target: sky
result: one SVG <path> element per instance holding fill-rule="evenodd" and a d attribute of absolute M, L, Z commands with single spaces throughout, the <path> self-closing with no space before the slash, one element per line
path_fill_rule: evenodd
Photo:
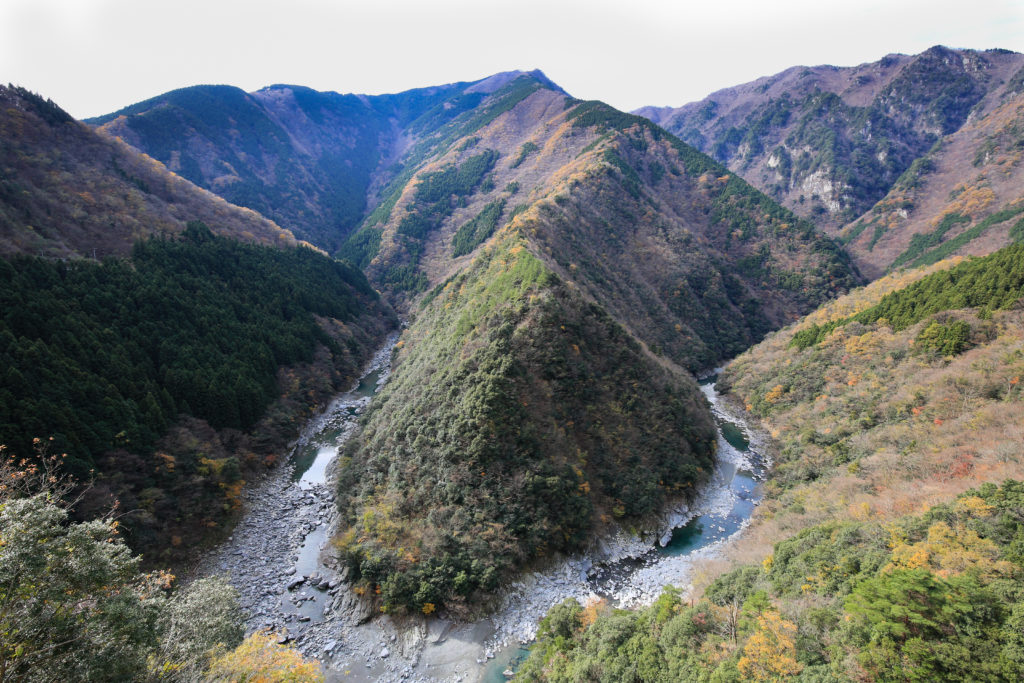
<path fill-rule="evenodd" d="M 379 94 L 458 81 L 476 80 L 500 71 L 539 69 L 575 97 L 602 100 L 624 111 L 647 105 L 679 105 L 701 99 L 714 91 L 770 75 L 795 65 L 852 65 L 875 61 L 890 53 L 915 54 L 937 44 L 974 49 L 1003 48 L 1024 52 L 1024 0 L 577 0 L 87 0 L 0 0 L 0 83 L 12 82 L 50 98 L 78 118 L 100 115 L 175 88 L 199 84 L 230 84 L 252 91 L 271 84 L 288 83 L 347 93 Z"/>

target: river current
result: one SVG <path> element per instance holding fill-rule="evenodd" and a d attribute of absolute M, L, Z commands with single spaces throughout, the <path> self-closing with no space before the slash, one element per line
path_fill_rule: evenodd
<path fill-rule="evenodd" d="M 344 576 L 325 550 L 335 521 L 330 467 L 344 443 L 350 438 L 373 395 L 388 380 L 392 347 L 398 338 L 392 336 L 375 356 L 356 387 L 335 399 L 328 408 L 310 422 L 293 448 L 291 465 L 250 493 L 247 512 L 229 542 L 211 552 L 199 574 L 226 573 L 241 593 L 249 630 L 269 628 L 310 656 L 321 660 L 329 681 L 504 681 L 519 664 L 540 620 L 551 606 L 571 597 L 583 602 L 600 598 L 623 608 L 651 604 L 668 584 L 686 589 L 698 561 L 715 556 L 747 525 L 760 497 L 760 484 L 768 469 L 758 434 L 717 394 L 714 375 L 700 384 L 718 425 L 717 465 L 697 500 L 670 508 L 658 524 L 640 537 L 622 532 L 596 542 L 588 552 L 560 560 L 544 570 L 527 574 L 504 588 L 496 611 L 474 623 L 453 623 L 441 617 L 394 620 L 386 616 L 374 617 L 346 588 Z"/>

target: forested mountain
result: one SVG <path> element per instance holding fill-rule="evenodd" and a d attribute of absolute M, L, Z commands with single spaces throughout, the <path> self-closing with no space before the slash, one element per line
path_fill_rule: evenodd
<path fill-rule="evenodd" d="M 564 603 L 545 620 L 523 679 L 694 680 L 803 676 L 806 680 L 1013 679 L 1021 675 L 1021 502 L 1019 468 L 1024 329 L 1024 218 L 1020 161 L 1024 148 L 1024 55 L 938 48 L 847 69 L 798 67 L 675 110 L 644 110 L 645 118 L 572 98 L 538 72 L 510 72 L 479 81 L 367 98 L 278 84 L 250 94 L 229 86 L 186 87 L 80 125 L 51 103 L 18 88 L 0 89 L 0 237 L 0 441 L 19 455 L 63 454 L 67 471 L 97 481 L 76 514 L 97 517 L 120 499 L 126 538 L 151 561 L 174 562 L 232 520 L 244 481 L 274 463 L 302 419 L 348 384 L 400 313 L 409 322 L 396 348 L 392 372 L 338 460 L 338 553 L 354 590 L 384 613 L 467 615 L 485 608 L 503 581 L 555 554 L 584 549 L 603 531 L 645 528 L 669 503 L 692 500 L 715 466 L 714 421 L 692 375 L 737 355 L 718 383 L 771 430 L 776 466 L 740 550 L 764 562 L 739 567 L 706 586 L 705 601 L 687 605 L 671 590 L 650 610 L 630 613 Z M 896 271 L 849 295 L 849 289 L 890 269 Z"/>
<path fill-rule="evenodd" d="M 731 555 L 744 559 L 703 587 L 703 599 L 694 604 L 669 590 L 653 607 L 638 611 L 613 610 L 599 602 L 585 608 L 571 601 L 550 611 L 518 680 L 762 680 L 776 678 L 813 681 L 983 680 L 1016 682 L 1024 673 L 1021 645 L 1024 504 L 1019 443 L 1024 404 L 1020 378 L 1024 375 L 1024 245 L 1012 245 L 983 258 L 946 260 L 923 269 L 892 274 L 830 303 L 794 325 L 777 332 L 730 363 L 719 382 L 771 431 L 775 464 L 760 507 Z"/>
<path fill-rule="evenodd" d="M 584 606 L 571 599 L 553 608 L 542 622 L 529 658 L 513 680 L 530 682 L 584 680 L 607 682 L 672 681 L 686 682 L 791 680 L 796 681 L 1019 681 L 1024 674 L 1021 627 L 1024 610 L 1020 542 L 1024 532 L 1024 484 L 1009 480 L 1001 486 L 987 484 L 926 511 L 886 523 L 871 520 L 824 523 L 780 541 L 763 565 L 741 566 L 710 585 L 700 601 L 687 600 L 670 586 L 651 607 L 636 611 L 616 610 L 601 601 Z"/>
<path fill-rule="evenodd" d="M 649 107 L 638 111 L 722 162 L 797 213 L 843 236 L 862 271 L 872 276 L 916 260 L 925 250 L 955 237 L 1017 197 L 1024 189 L 1015 161 L 1024 55 L 1003 50 L 954 50 L 937 46 L 917 56 L 889 55 L 879 61 L 854 67 L 795 67 L 773 76 L 714 93 L 704 100 L 675 109 Z M 965 248 L 970 236 L 948 246 L 935 260 L 952 253 L 987 253 L 1008 243 L 1005 232 L 982 227 L 974 232 L 991 232 L 989 237 Z M 955 217 L 953 226 L 938 227 L 944 213 Z"/>
<path fill-rule="evenodd" d="M 279 220 L 358 265 L 410 319 L 394 374 L 341 468 L 341 500 L 347 524 L 342 545 L 361 584 L 380 587 L 384 606 L 424 609 L 427 605 L 457 607 L 473 595 L 488 593 L 503 575 L 543 554 L 584 545 L 596 527 L 650 518 L 666 500 L 690 495 L 710 467 L 712 446 L 710 415 L 688 374 L 741 351 L 769 331 L 855 283 L 856 276 L 836 245 L 723 167 L 650 123 L 599 103 L 574 101 L 540 74 L 511 72 L 482 81 L 377 98 L 342 96 L 277 85 L 250 95 L 223 87 L 200 87 L 168 94 L 95 122 L 224 195 L 268 211 Z M 333 182 L 318 164 L 332 155 L 350 171 L 344 220 L 325 189 Z M 276 201 L 280 192 L 297 201 L 286 206 Z"/>
<path fill-rule="evenodd" d="M 242 240 L 282 246 L 295 244 L 294 236 L 266 218 L 231 204 L 167 171 L 163 165 L 71 118 L 55 104 L 19 87 L 0 87 L 0 254 L 22 253 L 64 258 L 78 256 L 97 258 L 128 255 L 135 240 L 152 235 L 172 235 L 181 231 L 188 220 L 203 220 L 219 233 Z"/>
<path fill-rule="evenodd" d="M 84 483 L 95 477 L 93 489 L 75 510 L 84 517 L 105 513 L 119 499 L 127 539 L 151 561 L 180 560 L 213 530 L 221 528 L 237 510 L 242 481 L 279 459 L 282 448 L 312 409 L 348 385 L 396 321 L 392 312 L 359 271 L 298 244 L 291 233 L 250 210 L 238 207 L 170 172 L 161 163 L 71 118 L 55 104 L 19 87 L 0 88 L 0 251 L 6 255 L 0 263 L 0 435 L 5 457 L 31 458 L 40 453 L 65 454 L 64 469 Z"/>
<path fill-rule="evenodd" d="M 1024 225 L 1024 166 L 1020 163 L 1024 150 L 1024 70 L 1024 65 L 997 95 L 985 100 L 975 113 L 958 131 L 941 139 L 923 156 L 916 160 L 898 180 L 886 196 L 861 217 L 844 227 L 839 238 L 868 275 L 876 275 L 887 269 L 931 264 L 954 254 L 983 255 L 1020 238 Z"/>
<path fill-rule="evenodd" d="M 708 158 L 641 118 L 621 113 L 601 103 L 574 100 L 526 75 L 497 90 L 476 109 L 455 118 L 409 153 L 404 172 L 384 192 L 385 199 L 340 252 L 360 264 L 411 317 L 391 380 L 372 407 L 362 434 L 347 450 L 338 487 L 345 523 L 340 543 L 358 585 L 378 588 L 385 609 L 459 609 L 493 590 L 509 571 L 550 553 L 584 546 L 594 530 L 615 523 L 636 524 L 656 513 L 666 501 L 691 495 L 712 464 L 713 433 L 708 410 L 688 373 L 726 357 L 856 281 L 837 247 L 804 222 Z"/>
<path fill-rule="evenodd" d="M 413 90 L 394 95 L 369 96 L 320 92 L 300 86 L 274 85 L 250 94 L 231 86 L 197 86 L 169 92 L 88 122 L 165 163 L 172 171 L 240 206 L 248 207 L 282 224 L 301 237 L 333 253 L 374 204 L 381 183 L 400 169 L 393 166 L 410 145 L 450 119 L 477 106 L 488 94 L 518 74 L 500 74 L 480 81 Z M 548 82 L 538 71 L 533 77 Z"/>
<path fill-rule="evenodd" d="M 213 235 L 205 225 L 196 221 L 177 238 L 153 238 L 137 243 L 129 259 L 54 262 L 35 257 L 15 257 L 0 263 L 0 443 L 23 458 L 40 450 L 64 455 L 63 470 L 84 482 L 97 477 L 78 514 L 103 513 L 118 499 L 125 512 L 122 522 L 130 542 L 151 560 L 179 559 L 210 531 L 224 524 L 238 507 L 243 479 L 274 463 L 313 408 L 348 386 L 395 319 L 359 271 L 305 247 L 273 248 L 245 244 Z"/>

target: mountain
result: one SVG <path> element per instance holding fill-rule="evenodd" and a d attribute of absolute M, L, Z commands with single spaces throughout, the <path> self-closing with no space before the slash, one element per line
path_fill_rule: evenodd
<path fill-rule="evenodd" d="M 366 219 L 341 252 L 366 269 L 397 304 L 407 306 L 422 292 L 451 278 L 471 261 L 478 246 L 505 224 L 529 233 L 531 242 L 560 277 L 575 281 L 588 296 L 600 301 L 650 345 L 692 371 L 734 354 L 806 306 L 848 286 L 853 281 L 834 244 L 816 234 L 812 225 L 784 210 L 725 169 L 651 124 L 597 102 L 579 102 L 523 77 L 500 91 L 476 113 L 468 113 L 435 135 L 435 146 L 419 153 L 424 159 L 390 184 L 386 201 Z"/>
<path fill-rule="evenodd" d="M 634 611 L 614 609 L 603 601 L 582 606 L 572 599 L 554 607 L 540 624 L 537 641 L 515 680 L 543 682 L 580 674 L 628 681 L 643 676 L 652 680 L 746 680 L 785 676 L 803 680 L 898 680 L 923 675 L 932 680 L 1021 680 L 1021 639 L 1024 500 L 1019 446 L 1024 408 L 1021 379 L 1024 374 L 1024 245 L 1014 244 L 977 259 L 955 257 L 921 268 L 894 272 L 833 301 L 746 351 L 726 366 L 716 386 L 743 405 L 772 434 L 763 451 L 775 461 L 761 503 L 746 530 L 724 554 L 695 567 L 695 589 L 684 595 L 670 586 L 651 607 Z"/>
<path fill-rule="evenodd" d="M 128 255 L 134 242 L 145 236 L 178 234 L 189 220 L 204 221 L 220 234 L 273 245 L 295 245 L 294 235 L 252 211 L 237 207 L 167 171 L 163 165 L 73 119 L 55 104 L 26 90 L 11 86 L 0 89 L 0 254 L 26 253 L 64 258 L 75 256 L 103 257 Z"/>
<path fill-rule="evenodd" d="M 179 561 L 195 551 L 198 544 L 227 527 L 239 510 L 241 486 L 277 462 L 311 411 L 350 385 L 396 320 L 359 271 L 309 248 L 253 245 L 214 235 L 202 222 L 191 222 L 179 236 L 138 241 L 129 258 L 47 260 L 19 255 L 0 261 L 0 438 L 7 452 L 21 458 L 59 456 L 62 472 L 91 484 L 75 508 L 85 518 L 105 515 L 118 501 L 123 511 L 119 518 L 128 541 L 150 561 Z"/>
<path fill-rule="evenodd" d="M 168 165 L 172 171 L 238 205 L 248 207 L 291 229 L 295 234 L 333 253 L 375 202 L 375 194 L 381 183 L 395 172 L 391 165 L 424 133 L 477 105 L 493 90 L 519 74 L 514 72 L 476 81 L 408 91 L 395 95 L 369 96 L 320 92 L 300 86 L 274 85 L 250 94 L 231 86 L 198 86 L 172 91 L 88 122 Z M 548 81 L 537 71 L 533 77 Z"/>
<path fill-rule="evenodd" d="M 385 609 L 428 611 L 443 605 L 456 612 L 493 593 L 501 579 L 548 554 L 581 548 L 599 528 L 644 524 L 668 502 L 691 497 L 713 463 L 713 422 L 691 373 L 722 361 L 859 280 L 837 244 L 714 161 L 643 118 L 572 98 L 538 72 L 510 72 L 479 81 L 379 97 L 347 96 L 276 85 L 253 94 L 214 85 L 175 91 L 92 122 L 224 196 L 260 210 L 366 270 L 371 281 L 409 319 L 392 375 L 338 467 L 343 522 L 338 541 L 359 590 L 372 590 Z"/>
<path fill-rule="evenodd" d="M 127 145 L 70 118 L 56 104 L 17 87 L 0 88 L 0 420 L 0 450 L 17 458 L 60 457 L 63 472 L 91 485 L 74 508 L 82 518 L 102 517 L 119 504 L 124 537 L 151 562 L 182 561 L 208 538 L 224 531 L 239 512 L 241 486 L 276 462 L 310 412 L 349 386 L 398 320 L 359 270 L 298 241 L 275 223 L 197 187 Z"/>
<path fill-rule="evenodd" d="M 865 273 L 874 276 L 893 268 L 926 265 L 953 255 L 983 255 L 1024 237 L 1024 171 L 1020 162 L 1024 146 L 1024 75 L 1023 65 L 1013 77 L 977 106 L 973 115 L 959 130 L 940 139 L 926 154 L 915 161 L 896 182 L 886 196 L 862 216 L 842 229 L 839 236 Z"/>
<path fill-rule="evenodd" d="M 941 157 L 958 182 L 968 182 L 978 174 L 973 161 L 986 153 L 973 149 L 966 151 L 983 128 L 999 128 L 1016 105 L 1007 106 L 1006 97 L 1020 86 L 1024 55 L 1004 50 L 955 50 L 936 46 L 917 56 L 889 55 L 877 62 L 851 67 L 794 67 L 776 75 L 714 93 L 706 99 L 677 108 L 645 108 L 638 111 L 709 154 L 794 211 L 837 233 L 847 226 L 843 234 L 856 239 L 870 223 L 884 230 L 879 214 L 907 212 L 910 207 L 899 199 L 918 175 L 939 163 L 935 157 L 954 139 L 961 140 Z M 854 258 L 867 274 L 876 275 L 889 267 L 920 226 L 900 229 L 893 245 L 873 253 L 877 230 L 871 229 L 853 247 Z M 928 222 L 940 208 L 929 205 L 918 213 Z M 996 117 L 979 128 L 979 118 Z"/>
<path fill-rule="evenodd" d="M 834 243 L 712 160 L 647 121 L 596 102 L 577 101 L 529 76 L 519 76 L 424 139 L 403 159 L 404 169 L 381 194 L 384 200 L 342 248 L 410 319 L 390 382 L 374 402 L 360 436 L 349 443 L 339 471 L 339 496 L 344 521 L 338 543 L 356 583 L 389 610 L 471 609 L 508 574 L 544 556 L 585 546 L 595 530 L 615 524 L 637 525 L 657 514 L 666 502 L 692 496 L 714 459 L 711 417 L 688 370 L 705 369 L 857 281 Z"/>

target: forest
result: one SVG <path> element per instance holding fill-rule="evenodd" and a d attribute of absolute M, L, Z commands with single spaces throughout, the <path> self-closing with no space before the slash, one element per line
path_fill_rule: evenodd
<path fill-rule="evenodd" d="M 651 607 L 635 611 L 613 609 L 599 600 L 583 606 L 571 599 L 553 608 L 540 624 L 537 640 L 515 681 L 701 682 L 755 681 L 1016 681 L 1024 675 L 1024 483 L 1009 480 L 1002 485 L 987 484 L 958 496 L 954 501 L 890 522 L 833 522 L 813 527 L 778 542 L 763 563 L 737 567 L 709 585 L 700 601 L 683 600 L 678 589 L 669 587 Z"/>
<path fill-rule="evenodd" d="M 634 523 L 655 514 L 666 501 L 691 496 L 712 465 L 713 428 L 691 378 L 658 365 L 599 305 L 584 300 L 556 276 L 513 233 L 503 233 L 477 256 L 473 264 L 429 298 L 403 339 L 396 372 L 374 402 L 360 435 L 347 444 L 339 467 L 338 497 L 342 523 L 336 549 L 350 570 L 357 592 L 378 600 L 384 612 L 428 613 L 445 608 L 451 614 L 469 615 L 480 609 L 502 580 L 529 563 L 582 547 L 593 530 L 614 522 Z M 643 424 L 630 416 L 644 414 Z"/>
<path fill-rule="evenodd" d="M 192 222 L 178 238 L 137 242 L 130 259 L 55 261 L 20 256 L 0 262 L 0 440 L 10 453 L 32 458 L 41 446 L 50 454 L 65 454 L 64 470 L 84 482 L 93 478 L 129 508 L 128 537 L 139 546 L 170 554 L 183 543 L 166 535 L 167 528 L 215 526 L 235 510 L 244 473 L 262 465 L 314 404 L 356 375 L 379 330 L 370 315 L 388 310 L 358 270 L 306 248 L 279 249 L 250 245 L 215 236 L 203 223 Z M 314 367 L 324 374 L 288 411 L 280 368 Z M 91 495 L 87 507 L 103 504 Z"/>
<path fill-rule="evenodd" d="M 718 379 L 718 387 L 760 420 L 770 434 L 773 471 L 751 524 L 720 560 L 698 562 L 688 596 L 670 588 L 650 609 L 616 610 L 601 602 L 561 604 L 550 612 L 518 680 L 697 681 L 781 680 L 824 681 L 1015 681 L 1024 675 L 1020 633 L 1024 608 L 1024 486 L 1019 480 L 1024 364 L 1024 311 L 1020 310 L 1022 246 L 1014 244 L 986 257 L 948 260 L 917 271 L 898 271 L 833 301 L 735 358 Z"/>

